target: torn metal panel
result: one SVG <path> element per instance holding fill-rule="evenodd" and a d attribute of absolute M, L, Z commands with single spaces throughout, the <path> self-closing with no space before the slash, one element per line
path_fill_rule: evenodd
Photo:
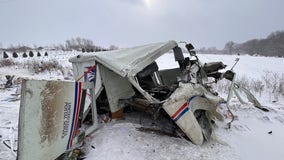
<path fill-rule="evenodd" d="M 246 96 L 249 102 L 251 102 L 255 107 L 267 112 L 269 110 L 267 109 L 260 104 L 260 103 L 249 90 L 235 83 L 234 82 L 234 87 L 232 89 L 235 94 L 239 100 L 242 104 L 245 104 L 244 100 L 241 97 L 238 92 L 242 92 L 245 93 Z"/>
<path fill-rule="evenodd" d="M 163 107 L 165 110 L 176 123 L 191 140 L 194 144 L 201 145 L 203 142 L 203 130 L 199 124 L 194 114 L 197 110 L 201 110 L 208 111 L 208 119 L 215 117 L 222 120 L 221 114 L 216 111 L 217 104 L 221 101 L 221 98 L 213 95 L 209 92 L 200 84 L 196 84 L 186 83 L 187 84 L 180 83 L 179 88 L 177 88 L 173 94 L 167 99 L 163 105 Z M 203 96 L 205 98 L 199 98 Z"/>
<path fill-rule="evenodd" d="M 119 106 L 118 101 L 120 99 L 127 99 L 132 97 L 135 93 L 131 85 L 131 84 L 126 77 L 122 77 L 112 71 L 101 65 L 99 65 L 103 83 L 104 84 L 107 95 L 108 100 L 111 112 L 115 112 L 123 108 L 125 106 Z"/>
<path fill-rule="evenodd" d="M 178 88 L 176 93 L 175 91 L 170 98 L 163 104 L 163 109 L 169 114 L 172 119 L 187 136 L 194 144 L 200 145 L 203 143 L 203 139 L 202 130 L 198 123 L 198 122 L 195 117 L 193 112 L 189 109 L 186 97 L 187 97 L 184 93 L 178 92 Z M 175 96 L 184 96 L 185 99 L 181 98 L 176 99 Z"/>
<path fill-rule="evenodd" d="M 23 80 L 22 95 L 20 109 L 19 126 L 18 159 L 21 160 L 36 160 L 40 159 L 43 160 L 55 159 L 76 143 L 73 140 L 77 127 L 78 113 L 81 95 L 81 83 L 64 82 L 56 81 L 45 81 L 27 80 Z"/>

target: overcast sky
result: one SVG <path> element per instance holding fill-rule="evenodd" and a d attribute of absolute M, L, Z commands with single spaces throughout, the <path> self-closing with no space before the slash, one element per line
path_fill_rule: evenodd
<path fill-rule="evenodd" d="M 0 42 L 4 48 L 10 44 L 41 45 L 47 45 L 63 43 L 68 39 L 75 37 L 87 38 L 93 40 L 96 44 L 107 47 L 112 43 L 120 47 L 125 47 L 154 42 L 166 41 L 171 39 L 179 41 L 184 40 L 192 43 L 198 48 L 215 46 L 221 50 L 227 41 L 242 42 L 255 38 L 264 38 L 273 31 L 284 29 L 284 0 L 0 0 Z"/>

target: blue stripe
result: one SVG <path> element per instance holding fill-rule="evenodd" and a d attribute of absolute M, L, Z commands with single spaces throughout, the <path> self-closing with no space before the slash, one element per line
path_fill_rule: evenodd
<path fill-rule="evenodd" d="M 67 149 L 69 149 L 70 142 L 72 137 L 73 131 L 73 127 L 75 118 L 77 103 L 78 93 L 77 95 L 78 86 L 78 82 L 75 82 L 75 93 L 74 106 L 73 117 L 72 122 L 70 135 L 68 140 Z"/>
<path fill-rule="evenodd" d="M 173 119 L 175 122 L 179 120 L 187 111 L 188 113 L 189 108 L 187 107 L 174 119 Z"/>
<path fill-rule="evenodd" d="M 192 101 L 195 97 L 198 97 L 197 95 L 195 96 L 193 96 L 189 98 L 188 103 Z M 202 96 L 198 96 L 200 97 L 202 97 Z"/>
<path fill-rule="evenodd" d="M 218 105 L 221 104 L 226 104 L 228 102 L 226 101 L 222 101 L 218 103 Z"/>

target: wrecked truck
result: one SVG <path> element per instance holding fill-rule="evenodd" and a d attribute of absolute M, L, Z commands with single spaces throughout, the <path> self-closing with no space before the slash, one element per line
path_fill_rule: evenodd
<path fill-rule="evenodd" d="M 83 54 L 78 55 L 69 59 L 72 64 L 73 68 L 75 82 L 59 81 L 33 80 L 23 80 L 19 120 L 18 151 L 17 155 L 19 160 L 46 159 L 55 159 L 62 154 L 82 145 L 85 138 L 95 131 L 99 128 L 98 112 L 102 110 L 108 110 L 112 119 L 118 119 L 122 117 L 123 109 L 127 106 L 131 106 L 149 113 L 155 120 L 160 114 L 161 110 L 164 110 L 169 118 L 179 127 L 187 138 L 193 143 L 200 146 L 204 141 L 210 139 L 212 132 L 212 121 L 218 119 L 222 121 L 223 117 L 217 110 L 218 104 L 226 102 L 213 91 L 204 83 L 207 78 L 211 77 L 217 80 L 224 78 L 232 81 L 228 100 L 236 90 L 242 88 L 235 83 L 235 74 L 232 69 L 223 73 L 218 71 L 227 67 L 221 62 L 214 62 L 203 64 L 198 59 L 193 46 L 189 43 L 185 45 L 187 51 L 185 54 L 176 41 L 169 41 L 167 42 L 150 44 L 136 47 L 116 50 Z M 160 70 L 155 60 L 156 60 L 165 53 L 174 54 L 175 60 L 179 67 L 175 68 Z M 257 100 L 248 92 L 248 96 L 257 108 L 263 109 Z"/>

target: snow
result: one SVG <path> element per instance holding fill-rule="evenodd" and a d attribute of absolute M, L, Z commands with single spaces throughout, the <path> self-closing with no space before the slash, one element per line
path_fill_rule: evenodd
<path fill-rule="evenodd" d="M 280 122 L 277 118 L 283 119 L 283 105 L 281 109 L 273 110 L 276 108 L 270 108 L 271 112 L 264 112 L 260 110 L 254 108 L 250 105 L 244 105 L 237 104 L 233 107 L 234 111 L 234 114 L 238 116 L 238 120 L 234 122 L 232 128 L 229 130 L 216 130 L 217 134 L 231 146 L 236 152 L 240 157 L 240 159 L 246 160 L 257 159 L 275 159 L 279 160 L 284 158 L 284 154 L 282 149 L 284 134 L 283 122 Z M 269 134 L 270 130 L 273 133 Z"/>
<path fill-rule="evenodd" d="M 149 159 L 147 160 L 166 159 L 170 160 L 173 159 L 184 159 L 184 158 L 192 160 L 209 159 L 213 160 L 218 159 L 222 159 L 224 160 L 238 157 L 233 152 L 231 148 L 218 143 L 211 142 L 205 144 L 201 146 L 196 146 L 187 142 L 180 138 L 176 138 L 149 133 L 144 133 L 136 130 L 135 128 L 140 127 L 140 125 L 127 122 L 111 124 L 105 126 L 92 135 L 94 140 L 90 143 L 95 149 L 92 148 L 86 160 L 92 160 L 95 156 L 98 159 L 113 159 L 130 160 L 135 159 L 140 160 Z"/>
<path fill-rule="evenodd" d="M 254 107 L 250 104 L 241 105 L 237 100 L 232 100 L 232 110 L 235 115 L 238 116 L 238 120 L 234 121 L 231 129 L 226 129 L 226 123 L 230 121 L 229 117 L 223 122 L 216 121 L 216 126 L 214 130 L 215 135 L 211 141 L 199 146 L 194 145 L 180 138 L 166 136 L 153 133 L 146 133 L 137 130 L 141 125 L 134 117 L 119 121 L 105 124 L 101 124 L 101 128 L 92 134 L 91 138 L 87 142 L 85 147 L 87 150 L 87 160 L 96 159 L 107 160 L 121 159 L 125 160 L 129 159 L 180 159 L 199 160 L 206 159 L 238 160 L 265 159 L 282 160 L 284 156 L 283 148 L 284 136 L 284 97 L 280 94 L 278 102 L 272 103 L 270 95 L 266 89 L 261 96 L 257 95 L 259 101 L 271 111 L 269 112 L 264 112 Z M 202 62 L 221 61 L 228 65 L 229 70 L 234 63 L 237 56 L 241 59 L 234 69 L 239 77 L 246 76 L 255 79 L 261 79 L 267 71 L 280 74 L 284 74 L 284 58 L 260 57 L 255 57 L 244 55 L 239 56 L 221 55 L 198 55 Z M 20 101 L 17 98 L 17 87 L 9 89 L 0 89 L 0 149 L 1 159 L 10 160 L 16 159 L 15 155 L 6 147 L 1 143 L 5 140 L 10 140 L 17 139 L 17 127 Z M 21 66 L 4 67 L 0 68 L 0 88 L 5 84 L 5 74 L 12 74 L 18 77 L 22 77 L 34 79 L 55 79 L 64 80 L 65 76 L 57 72 L 34 74 L 25 69 Z M 36 57 L 25 59 L 19 57 L 16 61 L 22 64 L 28 61 L 47 61 L 51 59 L 56 59 L 63 65 L 65 70 L 70 70 L 72 65 L 68 62 L 68 58 L 77 54 L 76 52 L 59 52 L 53 51 L 46 57 Z M 172 54 L 166 54 L 157 60 L 160 70 L 177 66 Z M 221 106 L 221 111 L 225 114 L 227 108 Z M 273 133 L 269 134 L 270 130 Z"/>
<path fill-rule="evenodd" d="M 218 61 L 221 61 L 228 66 L 227 67 L 226 69 L 232 69 L 230 68 L 234 65 L 236 57 L 237 58 L 241 58 L 240 59 L 237 65 L 235 66 L 234 71 L 237 73 L 238 77 L 246 76 L 251 78 L 258 79 L 262 78 L 262 77 L 265 73 L 266 72 L 270 72 L 268 71 L 275 73 L 284 74 L 284 68 L 283 66 L 284 62 L 284 58 L 268 57 L 262 57 L 260 56 L 258 57 L 246 55 L 236 56 L 238 55 L 224 55 L 204 54 L 199 54 L 198 57 L 202 63 Z M 162 57 L 159 58 L 157 62 L 161 70 L 162 69 L 167 69 L 173 67 L 178 67 L 177 63 L 173 61 L 169 61 L 169 59 L 174 59 L 174 55 L 172 53 L 170 54 L 166 54 Z M 184 55 L 186 56 L 184 57 L 188 56 L 190 55 Z"/>
<path fill-rule="evenodd" d="M 4 140 L 9 140 L 13 141 L 13 139 L 17 139 L 17 133 L 18 115 L 20 102 L 18 101 L 14 101 L 9 102 L 12 98 L 16 98 L 10 94 L 15 93 L 15 90 L 10 90 L 10 89 L 6 91 L 0 89 L 0 138 L 1 142 L 0 147 L 1 159 L 9 160 L 10 159 L 15 159 L 15 154 L 10 152 L 11 151 L 6 148 L 5 148 L 2 142 Z"/>

